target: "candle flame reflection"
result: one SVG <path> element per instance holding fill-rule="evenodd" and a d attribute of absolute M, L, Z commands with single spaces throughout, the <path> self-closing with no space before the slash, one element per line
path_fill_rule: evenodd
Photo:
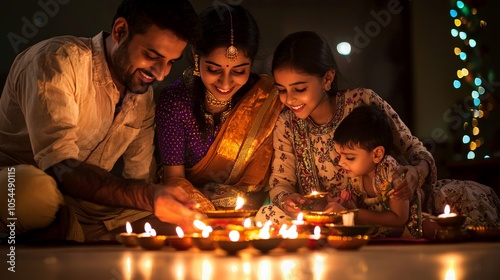
<path fill-rule="evenodd" d="M 447 270 L 445 274 L 445 280 L 456 280 L 456 274 L 454 266 L 454 261 L 452 260 L 450 260 L 448 269 Z"/>
<path fill-rule="evenodd" d="M 153 264 L 152 262 L 152 258 L 148 255 L 147 254 L 141 262 L 140 266 L 141 274 L 143 275 L 142 279 L 151 279 L 152 269 Z"/>

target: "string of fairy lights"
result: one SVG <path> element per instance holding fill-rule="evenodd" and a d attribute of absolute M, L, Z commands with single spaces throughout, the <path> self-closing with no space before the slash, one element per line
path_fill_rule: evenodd
<path fill-rule="evenodd" d="M 463 125 L 463 133 L 462 142 L 467 148 L 466 159 L 473 159 L 478 158 L 481 153 L 479 153 L 485 141 L 480 128 L 480 120 L 488 117 L 489 113 L 493 108 L 493 103 L 484 102 L 487 92 L 487 88 L 486 84 L 488 79 L 481 74 L 482 58 L 482 52 L 477 43 L 479 32 L 486 27 L 487 23 L 478 17 L 478 10 L 469 3 L 462 1 L 451 0 L 451 4 L 450 15 L 453 20 L 453 27 L 451 30 L 451 35 L 459 40 L 457 46 L 454 47 L 454 53 L 460 60 L 464 62 L 465 67 L 457 70 L 457 78 L 453 80 L 453 87 L 461 92 L 466 92 L 466 100 L 471 114 L 464 116 Z M 486 158 L 490 157 L 486 154 L 481 154 Z M 467 100 L 470 96 L 471 100 Z"/>

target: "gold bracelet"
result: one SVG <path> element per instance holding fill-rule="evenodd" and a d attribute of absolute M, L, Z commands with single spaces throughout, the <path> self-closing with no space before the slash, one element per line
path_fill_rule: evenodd
<path fill-rule="evenodd" d="M 276 198 L 276 201 L 279 205 L 282 210 L 284 210 L 284 205 L 285 201 L 283 200 L 283 196 L 284 197 L 290 194 L 291 193 L 285 192 L 281 192 L 281 194 L 280 192 Z"/>

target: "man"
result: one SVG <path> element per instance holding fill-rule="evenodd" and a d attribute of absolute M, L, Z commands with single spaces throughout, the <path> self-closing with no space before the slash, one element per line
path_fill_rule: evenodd
<path fill-rule="evenodd" d="M 181 187 L 168 187 L 152 183 L 155 166 L 153 158 L 154 110 L 152 83 L 163 79 L 169 72 L 174 62 L 180 58 L 187 43 L 193 42 L 199 33 L 199 20 L 189 1 L 141 0 L 124 0 L 117 10 L 110 33 L 102 32 L 92 38 L 58 37 L 43 41 L 22 52 L 14 61 L 0 100 L 0 231 L 5 234 L 35 232 L 49 237 L 80 241 L 110 240 L 128 222 L 136 222 L 136 231 L 141 232 L 145 220 L 189 225 L 197 214 L 190 209 L 193 204 Z M 123 177 L 115 177 L 109 172 L 121 156 L 124 162 Z"/>

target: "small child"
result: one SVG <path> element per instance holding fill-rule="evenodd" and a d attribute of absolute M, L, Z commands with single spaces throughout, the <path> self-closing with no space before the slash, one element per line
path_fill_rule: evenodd
<path fill-rule="evenodd" d="M 388 236 L 421 237 L 422 220 L 421 211 L 421 195 L 418 191 L 411 200 L 394 199 L 393 191 L 394 185 L 391 178 L 393 173 L 398 169 L 399 165 L 395 158 L 390 155 L 393 141 L 390 122 L 385 113 L 375 106 L 361 106 L 354 109 L 338 126 L 334 135 L 335 150 L 341 155 L 338 163 L 342 168 L 341 172 L 345 172 L 346 177 L 350 178 L 359 177 L 355 185 L 351 179 L 345 190 L 341 192 L 340 198 L 342 205 L 355 204 L 359 210 L 356 219 L 356 223 L 383 226 L 377 235 L 382 236 Z"/>

